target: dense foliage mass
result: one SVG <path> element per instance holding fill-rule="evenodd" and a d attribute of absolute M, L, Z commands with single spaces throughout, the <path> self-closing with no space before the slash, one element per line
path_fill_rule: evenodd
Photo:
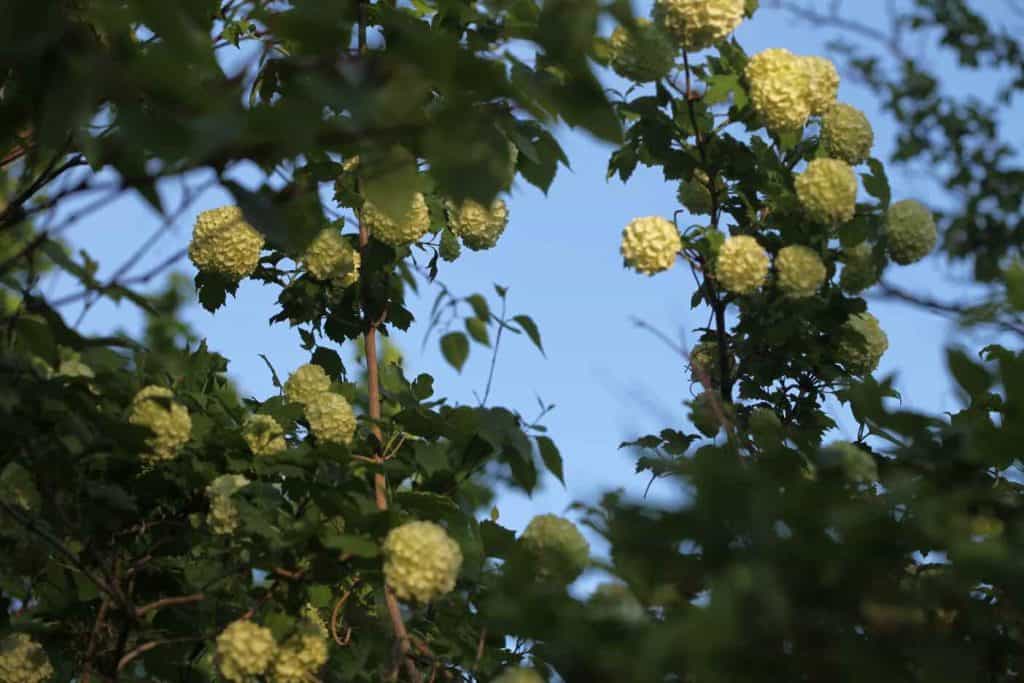
<path fill-rule="evenodd" d="M 1021 173 L 965 142 L 935 156 L 960 169 L 947 184 L 994 192 L 996 203 L 971 198 L 961 214 L 934 214 L 921 197 L 895 200 L 866 115 L 841 101 L 840 73 L 829 59 L 776 47 L 748 56 L 732 33 L 761 12 L 754 0 L 656 0 L 649 20 L 595 0 L 180 2 L 56 0 L 2 5 L 9 32 L 0 84 L 0 144 L 4 204 L 0 212 L 0 430 L 0 683 L 131 681 L 567 681 L 1010 681 L 1019 678 L 1023 619 L 1014 601 L 1024 552 L 1017 467 L 1024 360 L 1002 336 L 976 357 L 956 348 L 947 356 L 963 405 L 950 414 L 924 415 L 899 408 L 891 379 L 873 377 L 890 341 L 861 293 L 892 290 L 888 281 L 941 246 L 973 260 L 990 298 L 970 311 L 928 300 L 929 308 L 1012 334 L 1024 334 L 1024 269 L 1012 226 Z M 491 334 L 519 334 L 543 351 L 540 332 L 529 315 L 507 315 L 508 290 L 457 297 L 436 280 L 448 262 L 499 246 L 511 215 L 501 195 L 517 177 L 546 190 L 565 158 L 550 129 L 561 120 L 614 144 L 608 174 L 627 182 L 638 164 L 661 168 L 683 206 L 673 217 L 640 215 L 621 231 L 624 266 L 652 278 L 680 263 L 696 280 L 690 306 L 710 314 L 683 362 L 692 385 L 689 420 L 625 444 L 638 452 L 637 470 L 678 484 L 679 502 L 658 507 L 613 492 L 581 510 L 610 551 L 599 559 L 573 520 L 540 510 L 520 535 L 488 516 L 496 482 L 532 492 L 544 469 L 561 479 L 562 456 L 543 426 L 509 408 L 435 399 L 432 375 L 407 376 L 387 336 L 415 323 L 404 296 L 420 286 L 441 290 L 426 329 L 442 328 L 442 355 L 459 370 L 473 347 L 498 347 Z M 121 192 L 136 191 L 171 223 L 190 206 L 168 206 L 156 183 L 199 176 L 230 190 L 235 203 L 196 214 L 189 249 L 199 303 L 216 312 L 247 278 L 279 292 L 271 323 L 297 327 L 309 362 L 274 380 L 276 396 L 242 397 L 226 377 L 228 362 L 178 320 L 181 287 L 148 296 L 135 291 L 163 270 L 131 276 L 132 263 L 103 280 L 88 253 L 68 250 L 61 237 L 82 212 L 100 210 Z M 962 3 L 916 1 L 911 26 L 937 28 L 963 64 L 1024 70 L 1020 49 Z M 893 80 L 887 104 L 902 125 L 898 161 L 926 153 L 921 124 L 956 132 L 932 86 Z M 148 315 L 143 336 L 83 337 L 66 318 L 69 303 L 92 307 L 101 297 L 137 305 Z M 860 429 L 855 440 L 833 441 L 835 398 Z M 568 586 L 596 568 L 613 578 L 582 599 Z M 601 63 L 638 87 L 607 94 L 594 73 Z M 58 272 L 81 291 L 55 299 L 43 285 Z M 876 84 L 886 79 L 861 59 L 854 66 Z M 609 39 L 595 35 L 603 17 L 618 23 Z M 257 185 L 239 180 L 242 164 L 259 171 Z M 341 352 L 351 347 L 360 367 L 346 367 Z M 1000 177 L 967 181 L 981 167 Z"/>

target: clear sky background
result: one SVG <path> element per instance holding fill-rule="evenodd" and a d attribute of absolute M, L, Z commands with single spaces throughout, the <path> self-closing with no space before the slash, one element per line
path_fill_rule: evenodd
<path fill-rule="evenodd" d="M 682 265 L 650 279 L 624 270 L 619 253 L 620 231 L 629 220 L 640 215 L 671 215 L 677 208 L 674 183 L 665 182 L 658 170 L 639 168 L 628 184 L 604 180 L 610 148 L 580 133 L 562 129 L 559 135 L 573 168 L 561 171 L 547 196 L 521 182 L 508 198 L 511 222 L 497 249 L 466 253 L 454 264 L 442 263 L 439 279 L 456 294 L 493 293 L 492 282 L 509 287 L 510 312 L 531 314 L 540 327 L 548 357 L 542 357 L 523 337 L 505 336 L 489 403 L 511 407 L 531 418 L 537 413 L 536 395 L 557 406 L 545 420 L 565 459 L 566 489 L 550 477 L 532 498 L 505 491 L 498 503 L 501 524 L 521 530 L 533 515 L 548 512 L 563 513 L 572 501 L 594 502 L 602 492 L 619 487 L 639 497 L 648 481 L 634 473 L 633 456 L 616 448 L 621 441 L 668 427 L 687 428 L 683 400 L 692 394 L 683 361 L 666 345 L 630 321 L 638 317 L 690 345 L 695 337 L 692 330 L 705 324 L 707 312 L 688 308 L 695 283 Z M 266 353 L 281 375 L 308 361 L 295 330 L 268 324 L 278 291 L 250 281 L 214 316 L 193 305 L 184 315 L 215 350 L 230 358 L 230 374 L 245 393 L 264 399 L 275 391 L 259 353 Z M 868 296 L 869 305 L 889 335 L 890 346 L 878 374 L 894 373 L 906 405 L 931 411 L 952 410 L 959 404 L 944 369 L 944 346 L 967 341 L 943 319 L 908 306 Z M 190 209 L 163 231 L 160 218 L 137 197 L 127 197 L 76 224 L 69 234 L 72 243 L 85 248 L 101 263 L 100 276 L 110 276 L 153 232 L 162 231 L 159 240 L 133 272 L 139 273 L 176 253 L 188 243 L 195 214 L 232 201 L 226 192 L 215 188 L 203 193 Z M 436 289 L 428 286 L 410 303 L 419 323 L 396 340 L 405 354 L 407 374 L 433 373 L 437 392 L 455 402 L 473 403 L 485 384 L 490 355 L 476 345 L 461 375 L 442 360 L 435 335 L 423 348 L 423 335 Z M 803 54 L 829 54 L 824 43 L 836 33 L 795 20 L 785 12 L 766 7 L 736 32 L 748 53 L 781 46 Z M 886 276 L 907 289 L 955 300 L 968 294 L 968 276 L 937 257 L 912 267 L 891 269 Z M 895 133 L 880 112 L 874 94 L 844 77 L 839 98 L 864 110 L 876 126 L 876 156 L 886 160 Z M 916 198 L 938 207 L 952 199 L 937 193 L 926 169 L 889 170 L 895 199 Z M 141 317 L 131 305 L 99 304 L 80 323 L 81 331 L 138 330 Z M 886 21 L 886 0 L 843 2 L 845 15 L 872 24 Z M 947 64 L 945 88 L 984 94 L 994 85 Z M 649 495 L 652 501 L 669 501 L 678 494 L 669 483 L 655 482 Z M 911 44 L 911 52 L 931 60 L 937 52 L 926 40 Z M 842 427 L 836 438 L 854 436 L 852 421 L 834 406 Z M 1006 114 L 1006 120 L 1024 120 L 1019 101 Z M 195 269 L 184 258 L 177 268 L 191 277 Z M 983 1 L 982 9 L 999 11 L 1002 3 Z M 621 89 L 626 84 L 609 74 L 607 84 Z M 73 322 L 80 311 L 72 306 L 64 313 Z M 168 198 L 179 196 L 178 187 L 166 186 Z M 55 282 L 52 291 L 66 292 L 66 282 Z M 193 186 L 210 178 L 191 177 Z M 645 15 L 649 3 L 636 5 Z M 816 2 L 823 11 L 832 3 Z"/>

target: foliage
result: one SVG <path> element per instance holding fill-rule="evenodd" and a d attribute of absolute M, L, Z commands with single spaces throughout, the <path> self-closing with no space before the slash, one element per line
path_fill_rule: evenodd
<path fill-rule="evenodd" d="M 0 427 L 9 445 L 0 454 L 0 657 L 8 675 L 64 681 L 275 681 L 481 680 L 650 681 L 1016 680 L 1020 669 L 1021 488 L 1018 477 L 1024 357 L 1006 344 L 946 354 L 962 405 L 950 414 L 925 415 L 896 407 L 892 379 L 872 376 L 887 339 L 859 293 L 935 246 L 928 208 L 896 202 L 883 161 L 865 157 L 864 125 L 852 153 L 820 133 L 836 95 L 830 61 L 777 50 L 751 59 L 730 33 L 741 20 L 757 21 L 758 2 L 667 0 L 642 24 L 620 3 L 517 0 L 380 2 L 56 2 L 4 4 L 10 34 L 0 96 L 5 206 L 0 213 Z M 623 255 L 644 275 L 682 264 L 696 277 L 690 306 L 709 314 L 688 364 L 698 397 L 690 402 L 695 434 L 673 426 L 622 445 L 637 451 L 637 471 L 675 484 L 679 499 L 660 507 L 613 492 L 579 509 L 610 551 L 598 559 L 570 520 L 540 513 L 519 537 L 486 515 L 499 482 L 531 493 L 544 470 L 562 479 L 561 453 L 538 419 L 488 403 L 499 345 L 506 331 L 545 351 L 533 317 L 508 312 L 509 290 L 458 296 L 436 281 L 445 263 L 499 245 L 509 214 L 499 196 L 517 176 L 546 191 L 565 158 L 550 130 L 561 120 L 615 144 L 607 174 L 627 182 L 638 164 L 657 167 L 694 209 L 692 225 L 646 216 L 626 229 Z M 228 362 L 177 320 L 181 282 L 152 297 L 135 291 L 172 264 L 133 277 L 130 263 L 103 281 L 87 252 L 71 253 L 59 239 L 75 218 L 54 210 L 96 194 L 95 211 L 121 192 L 136 190 L 170 223 L 189 208 L 164 206 L 156 182 L 189 175 L 228 187 L 237 203 L 199 219 L 191 251 L 198 302 L 216 312 L 245 276 L 279 291 L 271 322 L 297 328 L 309 360 L 266 398 L 242 397 L 226 378 Z M 1021 188 L 1006 145 L 969 135 L 946 150 L 933 137 L 976 125 L 992 133 L 994 114 L 953 103 L 913 59 L 901 59 L 898 79 L 861 56 L 852 62 L 885 96 L 901 125 L 896 161 L 924 156 L 954 169 L 945 184 L 990 193 L 938 218 L 948 255 L 971 259 L 991 298 L 967 322 L 1019 331 L 1023 278 L 1012 228 Z M 475 345 L 493 353 L 490 377 L 476 406 L 436 398 L 431 374 L 409 378 L 387 339 L 415 322 L 404 297 L 421 286 L 439 289 L 426 329 L 458 371 Z M 906 25 L 939 34 L 965 67 L 1020 68 L 1020 47 L 960 2 L 915 1 Z M 608 56 L 596 27 L 609 14 L 628 32 L 644 26 L 676 41 L 672 69 L 608 102 L 593 69 Z M 144 336 L 83 337 L 64 319 L 64 305 L 127 300 L 148 313 Z M 566 585 L 590 567 L 617 577 L 591 599 L 573 597 Z M 833 396 L 860 428 L 855 441 L 831 442 Z M 69 276 L 82 290 L 55 300 L 40 286 L 52 271 Z M 892 214 L 913 206 L 911 245 Z M 257 187 L 239 180 L 243 163 L 261 170 Z M 989 235 L 969 222 L 999 223 Z M 357 371 L 341 359 L 354 347 Z M 1015 77 L 1003 97 L 1024 87 Z"/>

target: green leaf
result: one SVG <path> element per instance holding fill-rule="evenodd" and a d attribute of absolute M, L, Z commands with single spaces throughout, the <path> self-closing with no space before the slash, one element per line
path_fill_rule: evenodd
<path fill-rule="evenodd" d="M 480 533 L 483 543 L 485 556 L 504 559 L 514 552 L 516 545 L 516 537 L 515 532 L 489 520 L 486 520 L 480 523 Z"/>
<path fill-rule="evenodd" d="M 559 451 L 552 439 L 546 436 L 537 436 L 536 440 L 539 450 L 541 458 L 546 468 L 565 486 L 563 467 L 563 461 Z"/>
<path fill-rule="evenodd" d="M 512 318 L 516 323 L 520 325 L 534 344 L 546 358 L 546 354 L 543 347 L 539 330 L 532 318 L 526 315 L 517 315 Z"/>
<path fill-rule="evenodd" d="M 385 215 L 396 221 L 400 220 L 410 207 L 416 192 L 420 191 L 421 179 L 418 171 L 415 157 L 403 147 L 396 145 L 380 153 L 367 155 L 361 162 L 360 175 L 364 197 Z"/>
<path fill-rule="evenodd" d="M 741 109 L 746 105 L 748 98 L 745 90 L 741 84 L 739 74 L 720 74 L 709 78 L 708 87 L 704 94 L 703 101 L 705 105 L 710 106 L 727 101 L 730 93 L 734 96 L 734 106 Z"/>
<path fill-rule="evenodd" d="M 486 300 L 481 294 L 474 294 L 469 296 L 465 299 L 473 309 L 476 316 L 485 321 L 490 319 L 490 310 Z"/>
<path fill-rule="evenodd" d="M 458 511 L 458 507 L 451 498 L 439 494 L 423 491 L 399 491 L 394 497 L 397 504 L 413 513 L 417 516 L 434 520 L 439 520 L 453 512 Z"/>
<path fill-rule="evenodd" d="M 363 535 L 349 534 L 321 533 L 320 542 L 329 549 L 351 554 L 360 557 L 372 558 L 378 556 L 380 552 L 378 545 L 372 538 Z"/>
<path fill-rule="evenodd" d="M 416 377 L 411 386 L 412 393 L 415 398 L 420 401 L 426 400 L 432 396 L 434 392 L 433 386 L 434 378 L 428 374 L 422 373 Z"/>
<path fill-rule="evenodd" d="M 460 332 L 453 332 L 445 335 L 441 338 L 440 343 L 442 353 L 447 362 L 460 372 L 465 363 L 469 353 L 469 343 L 465 334 Z"/>
<path fill-rule="evenodd" d="M 483 345 L 490 347 L 489 333 L 485 322 L 479 318 L 475 317 L 467 317 L 465 320 L 465 325 L 468 333 L 474 340 Z"/>
<path fill-rule="evenodd" d="M 961 349 L 947 349 L 947 361 L 951 372 L 957 382 L 966 393 L 973 397 L 985 393 L 991 385 L 991 378 L 983 366 L 971 360 Z"/>
<path fill-rule="evenodd" d="M 345 374 L 344 366 L 341 357 L 336 351 L 324 347 L 318 346 L 312 356 L 312 362 L 324 369 L 328 376 L 335 380 Z"/>
<path fill-rule="evenodd" d="M 891 191 L 888 179 L 885 172 L 884 165 L 879 160 L 872 158 L 867 161 L 871 174 L 861 174 L 865 191 L 870 195 L 878 199 L 883 210 L 889 207 L 891 200 Z"/>

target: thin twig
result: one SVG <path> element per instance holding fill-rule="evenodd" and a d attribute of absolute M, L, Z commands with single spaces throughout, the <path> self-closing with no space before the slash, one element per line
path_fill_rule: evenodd
<path fill-rule="evenodd" d="M 170 606 L 195 603 L 204 600 L 206 596 L 202 592 L 190 595 L 164 598 L 144 605 L 136 609 L 136 616 L 140 617 L 151 611 Z"/>

